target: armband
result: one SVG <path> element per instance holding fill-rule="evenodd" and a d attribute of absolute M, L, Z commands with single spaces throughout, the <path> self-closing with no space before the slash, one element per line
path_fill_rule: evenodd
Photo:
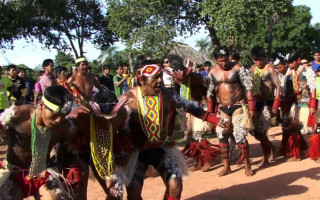
<path fill-rule="evenodd" d="M 204 117 L 203 116 L 203 121 L 206 121 L 215 125 L 218 125 L 220 122 L 221 120 L 222 119 L 213 114 L 208 112 L 207 111 Z"/>
<path fill-rule="evenodd" d="M 280 105 L 281 100 L 279 98 L 275 98 L 274 101 L 272 109 L 273 108 L 274 109 L 278 109 Z"/>
<path fill-rule="evenodd" d="M 317 108 L 317 99 L 313 98 L 310 98 L 309 105 L 309 107 L 313 108 Z"/>
<path fill-rule="evenodd" d="M 214 112 L 215 106 L 215 102 L 210 100 L 208 100 L 207 103 L 207 112 L 212 113 Z"/>
<path fill-rule="evenodd" d="M 255 110 L 255 99 L 249 99 L 247 100 L 248 104 L 249 111 L 251 111 Z"/>

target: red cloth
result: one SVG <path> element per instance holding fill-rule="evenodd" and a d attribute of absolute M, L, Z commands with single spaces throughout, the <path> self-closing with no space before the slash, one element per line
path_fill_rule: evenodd
<path fill-rule="evenodd" d="M 276 109 L 278 109 L 280 105 L 281 101 L 280 99 L 276 98 L 274 100 L 273 107 L 271 108 Z"/>
<path fill-rule="evenodd" d="M 249 99 L 247 100 L 248 104 L 249 111 L 255 110 L 255 99 Z"/>
<path fill-rule="evenodd" d="M 14 179 L 15 182 L 17 182 L 23 191 L 24 195 L 24 198 L 27 198 L 29 196 L 33 196 L 39 189 L 42 185 L 47 184 L 47 179 L 50 174 L 50 173 L 46 171 L 44 175 L 44 176 L 39 177 L 30 179 L 28 176 L 29 174 L 29 170 L 24 168 L 16 167 L 14 167 L 11 172 L 10 177 Z M 0 165 L 3 169 L 5 168 L 3 162 L 1 161 Z"/>
<path fill-rule="evenodd" d="M 67 181 L 68 179 L 69 184 L 76 184 L 81 182 L 81 176 L 82 170 L 80 166 L 75 165 L 71 165 L 71 167 L 68 172 L 67 177 Z"/>
<path fill-rule="evenodd" d="M 207 111 L 204 117 L 203 116 L 203 121 L 206 121 L 215 125 L 218 125 L 220 121 L 220 118 L 213 114 L 208 112 Z"/>
<path fill-rule="evenodd" d="M 312 160 L 316 160 L 320 158 L 320 138 L 318 134 L 314 134 L 309 137 L 310 146 L 307 152 L 306 156 L 311 158 Z"/>
<path fill-rule="evenodd" d="M 292 156 L 296 158 L 300 158 L 300 151 L 301 153 L 300 144 L 300 139 L 301 135 L 299 134 L 294 134 L 290 135 L 286 150 L 286 155 L 288 156 Z"/>
<path fill-rule="evenodd" d="M 315 116 L 310 113 L 308 119 L 307 126 L 309 127 L 313 127 L 317 124 L 316 121 Z"/>

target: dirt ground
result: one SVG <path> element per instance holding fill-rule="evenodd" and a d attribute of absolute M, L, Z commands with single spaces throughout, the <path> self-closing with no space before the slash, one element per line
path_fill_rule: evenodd
<path fill-rule="evenodd" d="M 244 175 L 244 166 L 235 164 L 231 166 L 233 172 L 225 177 L 220 177 L 216 174 L 223 168 L 218 158 L 216 163 L 209 172 L 196 171 L 188 173 L 189 175 L 183 182 L 184 187 L 181 199 L 186 200 L 259 200 L 268 199 L 291 200 L 307 200 L 320 199 L 320 164 L 304 157 L 301 161 L 291 162 L 286 162 L 286 158 L 282 157 L 278 157 L 266 168 L 259 170 L 257 166 L 262 157 L 260 145 L 250 134 L 248 138 L 250 145 L 250 155 L 254 174 L 251 178 Z M 145 179 L 142 196 L 144 200 L 162 200 L 165 189 L 164 185 L 160 177 Z M 88 200 L 100 200 L 106 197 L 96 181 L 90 180 L 88 191 Z M 274 145 L 280 146 L 281 136 L 281 131 L 280 127 L 274 127 L 269 132 L 270 139 Z M 218 143 L 217 139 L 209 139 L 213 143 Z"/>
<path fill-rule="evenodd" d="M 211 170 L 207 172 L 196 171 L 190 172 L 188 177 L 183 181 L 184 187 L 181 199 L 186 200 L 257 200 L 268 199 L 293 200 L 320 199 L 319 181 L 320 177 L 320 164 L 306 158 L 296 162 L 286 162 L 286 158 L 282 157 L 277 157 L 267 168 L 259 169 L 257 167 L 262 155 L 261 149 L 259 144 L 252 136 L 248 136 L 250 147 L 250 155 L 254 174 L 251 178 L 244 175 L 244 165 L 231 164 L 232 173 L 224 177 L 220 177 L 216 174 L 223 168 L 218 158 Z M 145 180 L 142 196 L 144 200 L 162 200 L 165 189 L 164 185 L 160 177 L 152 177 Z M 100 200 L 105 199 L 105 195 L 102 189 L 94 179 L 89 179 L 88 200 Z M 270 139 L 275 146 L 280 146 L 281 136 L 281 131 L 280 127 L 274 127 L 269 132 Z M 5 152 L 4 146 L 0 146 L 0 152 L 2 158 Z M 210 139 L 211 142 L 217 144 L 217 139 Z"/>

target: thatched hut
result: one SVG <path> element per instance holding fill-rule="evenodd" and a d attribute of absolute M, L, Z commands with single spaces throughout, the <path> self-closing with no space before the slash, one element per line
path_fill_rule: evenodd
<path fill-rule="evenodd" d="M 203 63 L 208 59 L 206 58 L 190 46 L 187 44 L 182 43 L 178 43 L 178 44 L 174 46 L 172 50 L 171 49 L 170 54 L 178 55 L 182 57 L 182 58 L 187 57 L 188 57 L 192 60 L 197 62 L 199 64 Z"/>

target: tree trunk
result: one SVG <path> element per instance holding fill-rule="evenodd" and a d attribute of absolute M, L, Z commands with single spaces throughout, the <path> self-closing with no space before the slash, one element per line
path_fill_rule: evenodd
<path fill-rule="evenodd" d="M 216 34 L 216 32 L 214 28 L 215 27 L 210 27 L 207 25 L 208 30 L 209 32 L 209 36 L 210 36 L 213 48 L 215 48 L 221 46 L 220 42 Z"/>
<path fill-rule="evenodd" d="M 130 69 L 130 71 L 135 73 L 134 70 L 133 59 L 133 55 L 131 49 L 128 54 L 129 63 Z"/>

